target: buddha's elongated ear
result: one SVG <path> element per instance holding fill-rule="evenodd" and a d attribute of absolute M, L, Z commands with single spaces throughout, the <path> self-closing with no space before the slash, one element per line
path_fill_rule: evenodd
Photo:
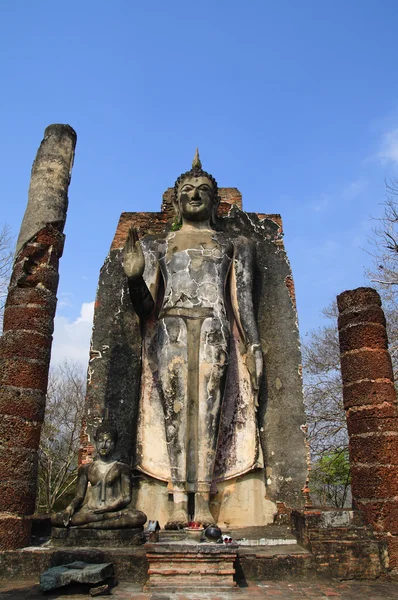
<path fill-rule="evenodd" d="M 178 195 L 174 197 L 172 202 L 173 206 L 176 216 L 176 223 L 181 224 L 182 222 L 182 216 L 178 199 Z"/>
<path fill-rule="evenodd" d="M 217 212 L 220 202 L 220 198 L 217 193 L 216 195 L 215 193 L 212 211 L 211 216 L 211 224 L 215 224 L 217 220 Z"/>

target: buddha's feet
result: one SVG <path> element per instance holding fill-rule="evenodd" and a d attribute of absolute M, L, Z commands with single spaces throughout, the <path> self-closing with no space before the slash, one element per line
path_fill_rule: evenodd
<path fill-rule="evenodd" d="M 166 523 L 165 528 L 167 530 L 178 530 L 188 526 L 188 516 L 187 507 L 186 503 L 180 503 L 175 506 L 173 512 L 168 522 Z"/>
<path fill-rule="evenodd" d="M 195 511 L 194 520 L 194 522 L 199 524 L 203 527 L 205 528 L 211 525 L 216 525 L 216 522 L 209 509 L 207 511 L 205 510 Z"/>
<path fill-rule="evenodd" d="M 216 521 L 210 511 L 209 504 L 209 493 L 195 493 L 195 505 L 194 522 L 200 524 L 205 528 L 211 525 L 215 525 Z"/>

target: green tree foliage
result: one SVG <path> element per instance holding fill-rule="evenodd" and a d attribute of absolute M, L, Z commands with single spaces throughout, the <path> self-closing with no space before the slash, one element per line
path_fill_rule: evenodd
<path fill-rule="evenodd" d="M 340 451 L 336 450 L 325 453 L 314 463 L 311 474 L 310 483 L 312 499 L 315 504 L 319 503 L 322 506 L 331 506 L 342 509 L 345 505 L 350 491 L 350 468 L 348 450 L 345 449 Z"/>

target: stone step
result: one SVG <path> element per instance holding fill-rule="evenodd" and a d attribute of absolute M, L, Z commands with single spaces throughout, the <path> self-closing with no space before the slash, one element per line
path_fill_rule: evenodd
<path fill-rule="evenodd" d="M 291 580 L 304 579 L 316 573 L 314 562 L 312 554 L 299 545 L 283 544 L 276 546 L 252 546 L 248 547 L 240 546 L 237 553 L 237 560 L 235 564 L 235 578 L 238 582 L 248 580 L 274 580 L 282 579 Z"/>
<path fill-rule="evenodd" d="M 269 525 L 260 527 L 248 527 L 223 529 L 221 533 L 230 537 L 241 546 L 277 546 L 286 544 L 293 545 L 297 545 L 297 539 L 288 526 L 280 525 Z M 160 531 L 159 541 L 163 543 L 176 542 L 181 542 L 187 539 L 187 535 L 184 530 L 176 531 L 167 531 Z"/>

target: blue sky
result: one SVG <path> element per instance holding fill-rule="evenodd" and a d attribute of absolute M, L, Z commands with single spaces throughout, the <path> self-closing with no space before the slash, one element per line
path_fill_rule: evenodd
<path fill-rule="evenodd" d="M 398 98 L 397 57 L 398 3 L 393 0 L 300 0 L 203 0 L 199 3 L 178 0 L 53 2 L 46 0 L 3 0 L 0 4 L 1 143 L 0 148 L 0 222 L 7 222 L 17 235 L 26 204 L 31 165 L 46 126 L 53 122 L 69 123 L 78 134 L 59 290 L 54 359 L 71 354 L 83 362 L 87 356 L 91 312 L 100 268 L 110 245 L 121 211 L 159 210 L 162 192 L 189 166 L 198 145 L 204 167 L 216 177 L 220 186 L 240 188 L 245 210 L 283 214 L 286 246 L 293 270 L 302 335 L 320 323 L 320 311 L 341 291 L 364 284 L 363 268 L 369 265 L 368 239 L 386 193 L 384 180 L 398 175 Z"/>

